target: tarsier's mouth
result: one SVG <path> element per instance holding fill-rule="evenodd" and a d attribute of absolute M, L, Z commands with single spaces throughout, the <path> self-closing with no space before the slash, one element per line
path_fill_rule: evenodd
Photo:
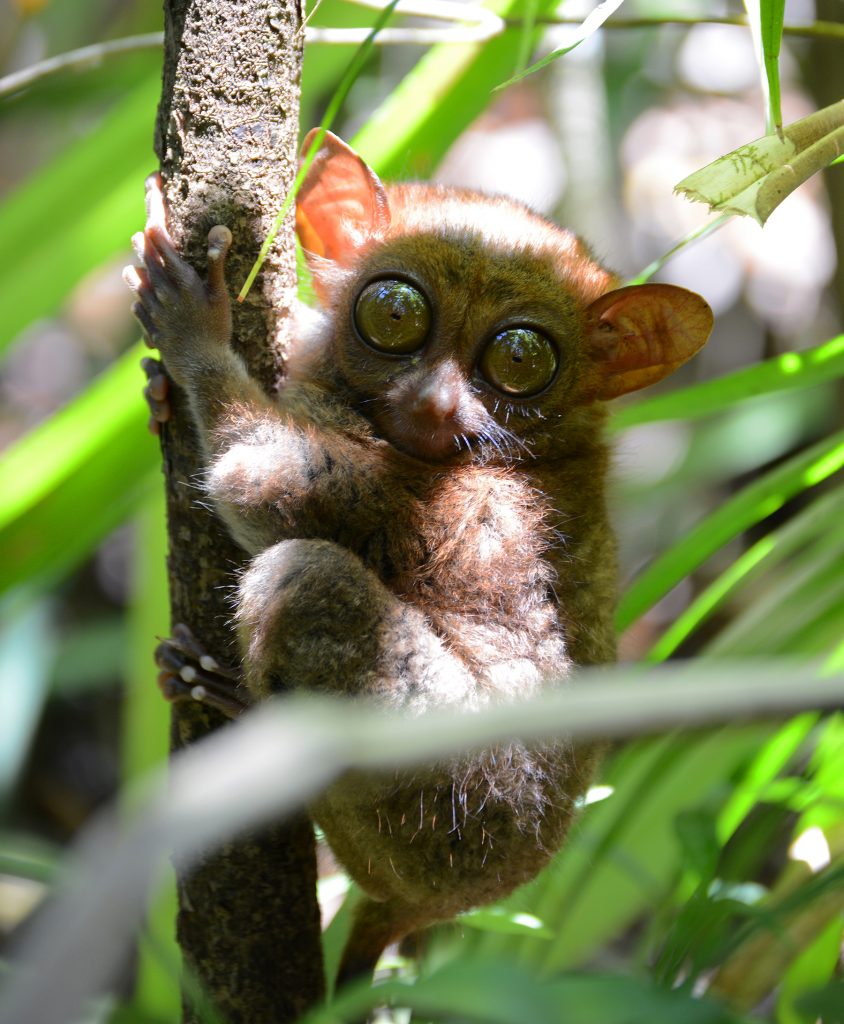
<path fill-rule="evenodd" d="M 488 429 L 457 431 L 452 429 L 433 432 L 429 430 L 386 429 L 382 436 L 395 448 L 425 462 L 440 464 L 459 465 L 473 462 L 486 463 L 493 461 L 504 464 L 513 463 L 533 458 L 533 453 L 527 443 L 512 432 L 495 424 Z"/>

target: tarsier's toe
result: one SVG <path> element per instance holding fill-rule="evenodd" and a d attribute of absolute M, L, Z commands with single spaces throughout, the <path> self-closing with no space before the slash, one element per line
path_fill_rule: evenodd
<path fill-rule="evenodd" d="M 158 332 L 150 314 L 143 302 L 139 300 L 132 304 L 131 311 L 141 327 L 145 343 L 151 348 L 158 347 L 157 340 Z"/>
<path fill-rule="evenodd" d="M 174 637 L 162 640 L 155 650 L 155 662 L 161 670 L 158 677 L 158 683 L 165 698 L 172 702 L 191 701 L 207 704 L 233 718 L 242 713 L 248 706 L 238 687 L 241 678 L 236 672 L 221 665 L 203 650 L 187 626 L 179 625 L 174 628 Z"/>
<path fill-rule="evenodd" d="M 160 434 L 160 425 L 168 421 L 171 415 L 171 408 L 168 400 L 169 388 L 169 380 L 163 371 L 163 365 L 160 361 L 150 358 L 146 358 L 141 361 L 141 366 L 147 377 L 147 383 L 142 391 L 151 413 L 148 425 L 150 432 L 156 435 Z"/>

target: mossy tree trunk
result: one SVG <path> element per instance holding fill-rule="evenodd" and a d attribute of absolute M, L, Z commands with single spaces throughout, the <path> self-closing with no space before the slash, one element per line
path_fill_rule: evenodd
<path fill-rule="evenodd" d="M 230 225 L 235 239 L 229 262 L 231 287 L 239 288 L 295 174 L 303 12 L 294 0 L 165 0 L 165 53 L 162 96 L 156 129 L 156 147 L 165 184 L 171 231 L 186 257 L 203 272 L 205 236 L 215 222 Z M 265 831 L 237 838 L 188 872 L 177 865 L 180 910 L 177 931 L 185 962 L 224 1019 L 232 1024 L 272 1024 L 294 1020 L 323 995 L 313 830 L 304 816 Z M 210 653 L 223 662 L 236 659 L 227 596 L 244 555 L 229 538 L 217 517 L 200 503 L 195 483 L 201 468 L 197 441 L 182 396 L 176 391 L 172 399 L 173 417 L 162 433 L 168 512 L 171 622 L 186 622 Z M 247 301 L 235 307 L 235 344 L 269 391 L 277 383 L 285 344 L 288 311 L 296 287 L 293 232 L 287 224 Z M 175 751 L 196 741 L 225 723 L 218 714 L 198 704 L 173 707 L 172 747 Z M 196 1020 L 195 1012 L 187 1006 L 186 1021 Z"/>

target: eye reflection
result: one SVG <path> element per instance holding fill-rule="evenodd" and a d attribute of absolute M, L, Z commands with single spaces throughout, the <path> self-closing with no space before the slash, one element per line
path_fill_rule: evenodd
<path fill-rule="evenodd" d="M 363 289 L 356 302 L 354 312 L 355 324 L 360 335 L 367 343 L 377 350 L 398 355 L 411 353 L 422 347 L 427 338 L 431 323 L 431 313 L 427 299 L 421 291 L 406 281 L 389 279 L 372 282 Z"/>
<path fill-rule="evenodd" d="M 527 327 L 516 327 L 507 329 L 494 336 L 483 351 L 479 363 L 480 372 L 491 385 L 504 394 L 521 397 L 528 397 L 539 393 L 549 385 L 557 372 L 558 358 L 556 350 L 549 340 L 537 330 Z"/>

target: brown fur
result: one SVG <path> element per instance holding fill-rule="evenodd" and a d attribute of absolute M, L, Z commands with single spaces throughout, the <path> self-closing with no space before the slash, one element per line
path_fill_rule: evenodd
<path fill-rule="evenodd" d="M 159 317 L 157 340 L 172 373 L 187 389 L 208 453 L 207 489 L 234 536 L 255 557 L 240 581 L 236 612 L 248 689 L 255 699 L 293 688 L 369 698 L 402 714 L 419 715 L 434 707 L 480 708 L 491 702 L 520 700 L 562 682 L 574 666 L 614 659 L 615 543 L 603 503 L 608 454 L 602 433 L 605 412 L 595 397 L 611 377 L 614 394 L 637 374 L 659 375 L 678 363 L 670 311 L 690 301 L 703 324 L 702 300 L 663 285 L 595 302 L 617 283 L 576 237 L 506 200 L 421 185 L 383 186 L 351 151 L 331 137 L 302 189 L 298 219 L 301 238 L 316 251 L 311 264 L 324 311 L 303 324 L 278 401 L 270 404 L 250 380 L 204 309 L 176 332 Z M 371 968 L 384 945 L 414 929 L 500 897 L 536 874 L 563 842 L 576 800 L 588 783 L 596 752 L 560 741 L 530 748 L 518 741 L 427 769 L 387 776 L 349 773 L 317 800 L 312 810 L 339 859 L 369 897 L 358 913 L 341 976 Z M 368 282 L 385 278 L 409 281 L 425 295 L 431 311 L 431 328 L 420 350 L 400 357 L 373 350 L 355 328 L 355 303 Z M 548 388 L 530 399 L 507 396 L 485 381 L 479 369 L 483 349 L 501 329 L 526 324 L 550 338 L 560 366 Z M 706 340 L 699 326 L 687 330 L 686 349 Z"/>

